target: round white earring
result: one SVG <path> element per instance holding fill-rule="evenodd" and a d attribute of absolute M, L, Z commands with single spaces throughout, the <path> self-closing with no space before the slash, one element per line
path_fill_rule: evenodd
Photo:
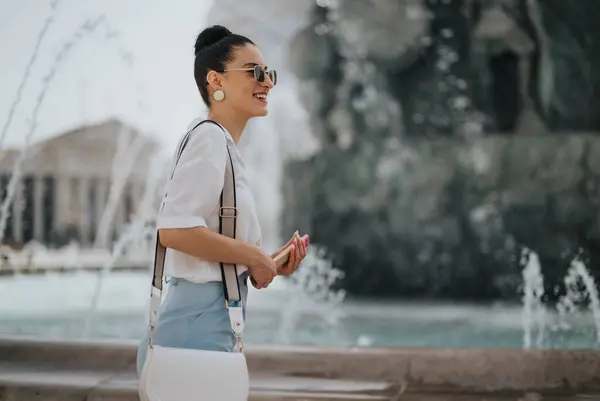
<path fill-rule="evenodd" d="M 221 101 L 225 98 L 225 94 L 222 90 L 218 90 L 214 92 L 213 97 L 216 101 Z"/>

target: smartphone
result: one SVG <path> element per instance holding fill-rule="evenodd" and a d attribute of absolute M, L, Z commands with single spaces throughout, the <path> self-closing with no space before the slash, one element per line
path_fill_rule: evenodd
<path fill-rule="evenodd" d="M 274 261 L 277 268 L 279 268 L 283 266 L 288 262 L 290 253 L 291 251 L 291 245 L 290 245 L 274 258 Z M 308 235 L 304 235 L 301 239 L 303 239 L 306 247 L 307 246 L 308 247 L 310 240 Z"/>

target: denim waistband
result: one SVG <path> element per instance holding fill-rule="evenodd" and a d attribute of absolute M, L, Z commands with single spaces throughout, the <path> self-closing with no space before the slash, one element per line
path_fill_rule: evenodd
<path fill-rule="evenodd" d="M 209 284 L 218 284 L 223 282 L 221 281 L 212 281 L 201 283 L 195 283 L 183 278 L 170 276 L 165 276 L 165 283 L 172 285 L 176 285 L 179 283 L 194 284 L 198 285 Z M 238 282 L 242 279 L 243 284 L 247 286 L 247 282 L 249 275 L 249 271 L 245 271 L 238 275 Z"/>

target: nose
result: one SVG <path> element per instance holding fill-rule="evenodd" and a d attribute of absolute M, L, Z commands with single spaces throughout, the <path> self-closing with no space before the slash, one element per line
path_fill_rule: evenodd
<path fill-rule="evenodd" d="M 265 78 L 263 82 L 262 81 L 262 86 L 263 86 L 269 89 L 269 90 L 273 88 L 274 86 L 274 84 L 269 75 L 270 74 L 265 74 Z"/>

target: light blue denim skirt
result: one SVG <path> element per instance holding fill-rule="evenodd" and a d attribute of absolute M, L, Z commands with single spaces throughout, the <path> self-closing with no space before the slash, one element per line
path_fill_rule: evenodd
<path fill-rule="evenodd" d="M 182 348 L 232 352 L 235 345 L 235 338 L 232 332 L 229 316 L 226 310 L 222 282 L 194 283 L 178 278 L 169 278 L 167 294 L 160 307 L 158 321 L 154 332 L 153 343 L 162 346 Z M 139 346 L 137 357 L 137 372 L 141 372 L 145 361 L 148 344 L 148 328 Z M 247 283 L 248 272 L 244 272 L 238 276 L 238 280 L 242 297 L 244 320 L 246 315 L 246 302 L 248 290 Z"/>

